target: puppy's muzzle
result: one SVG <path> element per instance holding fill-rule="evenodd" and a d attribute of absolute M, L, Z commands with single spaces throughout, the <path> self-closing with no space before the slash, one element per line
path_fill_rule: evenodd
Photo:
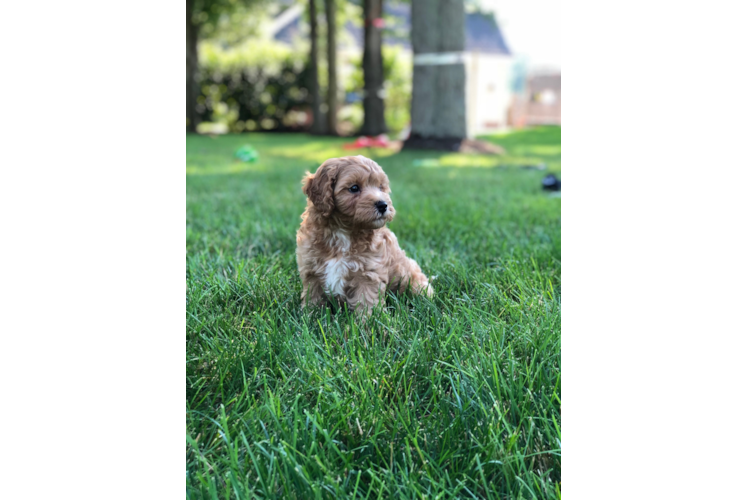
<path fill-rule="evenodd" d="M 380 200 L 375 203 L 375 207 L 376 207 L 380 214 L 384 214 L 387 210 L 388 204 L 383 201 Z"/>

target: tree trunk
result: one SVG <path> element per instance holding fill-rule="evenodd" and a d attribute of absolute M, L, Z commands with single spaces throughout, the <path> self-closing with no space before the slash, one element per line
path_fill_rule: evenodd
<path fill-rule="evenodd" d="M 382 33 L 381 28 L 374 25 L 374 20 L 382 18 L 384 0 L 364 0 L 364 42 L 363 65 L 364 81 L 364 121 L 360 134 L 370 136 L 386 133 L 386 127 L 384 115 L 383 86 L 384 79 L 383 74 L 383 66 L 381 46 L 382 42 Z"/>
<path fill-rule="evenodd" d="M 337 135 L 337 80 L 336 47 L 336 39 L 335 0 L 325 0 L 325 5 L 327 24 L 327 49 L 328 71 L 328 85 L 327 102 L 328 106 L 327 115 L 328 134 L 335 136 Z"/>
<path fill-rule="evenodd" d="M 198 120 L 196 107 L 198 94 L 198 87 L 197 76 L 198 64 L 197 43 L 199 27 L 194 24 L 192 18 L 193 0 L 187 0 L 186 27 L 187 32 L 186 61 L 186 107 L 187 131 L 195 133 Z"/>
<path fill-rule="evenodd" d="M 436 58 L 437 64 L 424 64 L 415 60 L 419 54 L 464 53 L 465 31 L 465 17 L 463 0 L 412 0 L 412 26 L 411 35 L 414 57 L 413 86 L 411 116 L 411 135 L 404 145 L 405 148 L 457 150 L 466 136 L 465 69 L 463 60 L 457 56 L 448 62 Z"/>
<path fill-rule="evenodd" d="M 321 99 L 319 86 L 318 67 L 318 43 L 317 20 L 316 0 L 309 0 L 310 37 L 311 39 L 310 64 L 310 89 L 313 120 L 310 132 L 313 134 L 326 134 L 326 123 L 325 118 L 321 110 Z"/>

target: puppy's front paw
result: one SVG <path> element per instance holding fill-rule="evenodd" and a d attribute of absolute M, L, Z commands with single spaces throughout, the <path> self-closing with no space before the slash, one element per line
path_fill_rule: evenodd
<path fill-rule="evenodd" d="M 429 298 L 433 297 L 433 289 L 429 281 L 426 277 L 422 275 L 420 279 L 414 284 L 412 286 L 413 291 L 417 294 L 424 294 Z"/>

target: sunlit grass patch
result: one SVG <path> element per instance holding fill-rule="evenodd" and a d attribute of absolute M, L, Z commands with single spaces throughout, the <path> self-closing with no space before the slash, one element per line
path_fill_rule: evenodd
<path fill-rule="evenodd" d="M 389 175 L 398 214 L 391 226 L 404 250 L 430 275 L 436 275 L 434 299 L 395 295 L 365 324 L 344 311 L 300 311 L 300 287 L 295 258 L 295 234 L 305 202 L 300 186 L 301 175 L 329 157 L 369 152 L 342 150 L 345 139 L 286 134 L 241 134 L 215 138 L 192 136 L 187 138 L 187 183 L 186 482 L 188 498 L 559 498 L 561 461 L 560 310 L 561 291 L 560 200 L 548 197 L 539 186 L 545 172 L 518 167 L 543 160 L 550 170 L 560 171 L 560 129 L 549 127 L 488 138 L 508 150 L 497 162 L 508 168 L 491 168 L 475 155 L 417 151 L 389 154 L 373 149 L 373 155 Z M 257 163 L 234 162 L 234 152 L 246 143 L 259 151 Z M 414 168 L 417 159 L 434 159 L 442 168 Z"/>

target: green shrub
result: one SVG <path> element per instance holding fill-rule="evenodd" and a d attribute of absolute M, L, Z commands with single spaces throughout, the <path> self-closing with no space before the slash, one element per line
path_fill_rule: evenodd
<path fill-rule="evenodd" d="M 308 85 L 309 74 L 304 53 L 292 50 L 283 44 L 254 39 L 232 48 L 226 49 L 214 42 L 203 42 L 200 46 L 200 84 L 201 94 L 198 98 L 198 113 L 203 121 L 221 124 L 231 131 L 258 130 L 273 131 L 305 130 L 310 123 Z"/>
<path fill-rule="evenodd" d="M 385 121 L 390 132 L 394 134 L 398 133 L 410 123 L 410 110 L 412 91 L 412 56 L 396 46 L 383 46 L 383 60 L 385 84 Z"/>

